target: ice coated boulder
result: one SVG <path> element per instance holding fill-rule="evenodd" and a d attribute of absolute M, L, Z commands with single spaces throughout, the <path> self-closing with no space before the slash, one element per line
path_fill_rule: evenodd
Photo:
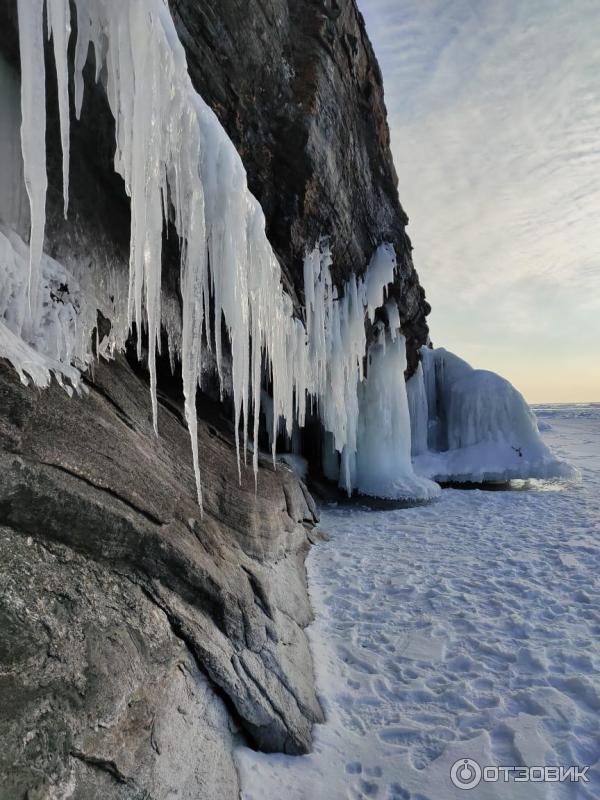
<path fill-rule="evenodd" d="M 424 414 L 428 415 L 429 451 L 413 454 L 415 470 L 419 474 L 440 482 L 486 482 L 530 478 L 574 478 L 577 472 L 565 462 L 557 458 L 542 441 L 534 415 L 523 397 L 507 380 L 492 372 L 472 368 L 468 363 L 442 348 L 434 350 L 423 349 L 423 381 L 428 390 L 414 390 L 415 397 L 421 398 L 421 402 L 410 405 L 413 416 L 411 423 L 416 427 L 422 427 Z M 419 381 L 421 373 L 416 373 L 413 380 Z"/>

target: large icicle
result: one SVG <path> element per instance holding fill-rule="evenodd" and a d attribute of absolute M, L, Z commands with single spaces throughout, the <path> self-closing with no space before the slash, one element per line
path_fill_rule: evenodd
<path fill-rule="evenodd" d="M 331 255 L 328 247 L 316 248 L 305 257 L 304 268 L 308 349 L 306 365 L 300 370 L 306 390 L 317 399 L 319 415 L 325 431 L 331 434 L 327 446 L 341 453 L 340 485 L 350 494 L 353 488 L 353 461 L 357 448 L 357 434 L 359 418 L 358 388 L 363 376 L 363 360 L 366 353 L 365 314 L 374 317 L 375 309 L 383 304 L 386 287 L 393 279 L 396 259 L 393 247 L 385 243 L 375 251 L 363 280 L 353 277 L 345 284 L 341 297 L 333 286 L 330 270 Z M 328 454 L 328 471 L 333 469 L 333 454 Z M 396 336 L 396 325 L 390 324 Z"/>
<path fill-rule="evenodd" d="M 45 138 L 46 134 L 46 110 L 43 23 L 44 0 L 18 0 L 20 61 L 21 59 L 21 111 L 22 115 L 21 136 L 25 183 L 29 199 L 31 224 L 28 290 L 28 301 L 31 319 L 37 312 L 36 305 L 38 292 L 39 272 L 43 249 L 45 225 L 45 210 L 47 183 Z"/>
<path fill-rule="evenodd" d="M 48 23 L 48 35 L 52 36 L 54 57 L 56 67 L 62 153 L 62 169 L 64 208 L 64 214 L 66 219 L 68 208 L 69 176 L 70 129 L 69 82 L 68 59 L 68 47 L 71 30 L 69 0 L 46 0 Z"/>
<path fill-rule="evenodd" d="M 411 435 L 409 411 L 404 376 L 406 365 L 405 340 L 403 336 L 397 336 L 395 341 L 385 341 L 386 334 L 383 325 L 378 322 L 378 340 L 371 345 L 369 352 L 367 375 L 360 387 L 359 398 L 359 420 L 354 482 L 357 489 L 364 494 L 395 500 L 429 500 L 439 495 L 441 489 L 436 484 L 415 474 L 411 461 Z"/>
<path fill-rule="evenodd" d="M 419 363 L 416 371 L 406 383 L 406 388 L 411 426 L 411 453 L 413 457 L 427 451 L 428 447 L 428 424 L 429 418 L 427 398 L 423 373 L 423 365 Z"/>

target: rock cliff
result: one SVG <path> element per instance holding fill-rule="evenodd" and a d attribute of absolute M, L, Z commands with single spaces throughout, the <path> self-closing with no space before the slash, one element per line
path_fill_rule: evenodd
<path fill-rule="evenodd" d="M 86 378 L 86 394 L 70 399 L 56 384 L 42 392 L 23 386 L 7 364 L 0 364 L 0 707 L 0 800 L 47 798 L 237 797 L 238 787 L 232 752 L 236 742 L 299 754 L 311 748 L 311 726 L 323 718 L 314 687 L 311 658 L 304 630 L 311 617 L 304 577 L 304 560 L 318 516 L 308 491 L 290 470 L 261 456 L 256 488 L 251 470 L 243 470 L 239 485 L 229 410 L 210 393 L 198 398 L 205 515 L 199 516 L 178 374 L 159 364 L 159 438 L 154 433 L 145 369 L 132 352 L 109 363 L 101 361 Z M 287 288 L 302 314 L 302 258 L 305 248 L 326 234 L 332 247 L 334 280 L 363 273 L 374 247 L 384 240 L 395 244 L 399 267 L 393 287 L 407 340 L 410 372 L 427 335 L 427 304 L 412 263 L 405 216 L 398 199 L 379 69 L 354 0 L 172 0 L 170 6 L 196 89 L 213 108 L 243 157 L 251 189 L 265 209 L 268 236 L 280 259 Z M 55 75 L 48 57 L 48 179 L 46 251 L 64 262 L 94 260 L 126 273 L 128 260 L 129 208 L 123 184 L 113 171 L 114 127 L 102 86 L 93 81 L 93 63 L 87 64 L 83 116 L 71 125 L 71 205 L 68 221 L 62 218 L 62 190 Z M 4 0 L 0 8 L 0 52 L 19 80 L 16 0 Z M 177 300 L 177 250 L 172 238 L 164 243 L 164 288 Z"/>
<path fill-rule="evenodd" d="M 418 360 L 416 351 L 427 339 L 426 316 L 430 310 L 411 259 L 411 245 L 405 230 L 408 219 L 398 200 L 396 172 L 393 165 L 381 73 L 355 0 L 250 0 L 242 5 L 236 0 L 208 0 L 202 3 L 174 2 L 170 4 L 196 87 L 215 111 L 242 156 L 252 190 L 266 212 L 268 237 L 279 255 L 291 287 L 301 299 L 302 259 L 308 242 L 313 243 L 323 236 L 329 236 L 334 257 L 333 276 L 340 284 L 352 274 L 362 274 L 376 245 L 386 240 L 394 244 L 400 266 L 394 291 L 400 305 L 410 372 Z"/>

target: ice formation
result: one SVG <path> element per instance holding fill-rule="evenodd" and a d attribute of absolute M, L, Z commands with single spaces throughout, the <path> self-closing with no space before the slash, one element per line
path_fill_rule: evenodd
<path fill-rule="evenodd" d="M 364 280 L 353 277 L 347 282 L 341 297 L 333 285 L 330 272 L 331 257 L 328 248 L 316 248 L 306 257 L 304 267 L 307 347 L 304 352 L 306 363 L 304 370 L 307 391 L 316 398 L 318 413 L 325 430 L 331 434 L 326 447 L 341 454 L 340 484 L 350 493 L 353 487 L 351 464 L 357 448 L 359 414 L 358 391 L 363 378 L 363 361 L 367 347 L 365 328 L 365 311 L 374 318 L 375 308 L 382 305 L 386 285 L 392 280 L 396 261 L 394 250 L 390 245 L 382 245 L 376 251 L 370 263 Z"/>
<path fill-rule="evenodd" d="M 404 376 L 406 365 L 405 339 L 400 333 L 400 318 L 397 305 L 393 299 L 384 304 L 388 319 L 387 329 L 380 320 L 374 326 L 376 338 L 368 348 L 364 322 L 365 314 L 374 322 L 376 309 L 382 306 L 386 287 L 392 281 L 396 262 L 392 246 L 382 244 L 373 255 L 364 280 L 351 278 L 340 297 L 332 282 L 329 268 L 331 261 L 329 250 L 316 248 L 306 259 L 304 268 L 308 350 L 308 392 L 316 398 L 318 413 L 326 433 L 323 440 L 323 468 L 325 476 L 337 481 L 350 494 L 354 488 L 361 493 L 388 499 L 409 500 L 431 499 L 440 491 L 434 484 L 415 475 L 410 460 L 410 422 Z M 368 349 L 367 374 L 363 368 L 363 361 Z"/>
<path fill-rule="evenodd" d="M 429 423 L 428 404 L 422 363 L 419 363 L 416 371 L 406 383 L 406 387 L 411 427 L 411 453 L 413 457 L 426 452 L 428 448 L 428 435 Z"/>
<path fill-rule="evenodd" d="M 29 212 L 24 163 L 21 154 L 21 102 L 18 76 L 0 56 L 0 103 L 2 110 L 0 121 L 0 173 L 3 179 L 0 185 L 0 353 L 11 362 L 23 380 L 44 387 L 48 385 L 52 374 L 70 392 L 81 387 L 80 372 L 90 364 L 93 356 L 91 339 L 99 310 L 112 321 L 110 333 L 94 345 L 97 354 L 108 354 L 123 346 L 127 334 L 126 317 L 117 313 L 118 298 L 125 294 L 114 271 L 98 263 L 96 271 L 91 265 L 98 261 L 93 256 L 79 274 L 42 253 L 36 267 L 34 280 L 30 284 L 31 249 L 22 239 L 29 228 Z M 35 187 L 29 186 L 35 196 Z"/>
<path fill-rule="evenodd" d="M 440 495 L 440 486 L 414 473 L 411 461 L 411 425 L 404 372 L 407 366 L 404 336 L 397 334 L 394 341 L 386 341 L 386 333 L 382 323 L 378 323 L 378 338 L 369 348 L 367 375 L 359 386 L 359 421 L 356 453 L 352 460 L 352 482 L 361 494 L 396 500 L 428 500 Z"/>
<path fill-rule="evenodd" d="M 207 357 L 215 362 L 223 390 L 226 382 L 233 398 L 236 431 L 241 429 L 245 453 L 251 435 L 256 444 L 264 385 L 272 395 L 265 410 L 270 421 L 273 452 L 281 426 L 290 438 L 295 426 L 304 424 L 308 397 L 321 420 L 342 485 L 351 492 L 367 458 L 366 417 L 375 381 L 385 382 L 376 352 L 371 353 L 372 375 L 364 381 L 363 364 L 366 351 L 365 316 L 374 322 L 375 312 L 385 301 L 386 285 L 393 280 L 396 263 L 393 247 L 384 244 L 377 248 L 363 279 L 352 278 L 338 293 L 330 275 L 331 255 L 325 242 L 308 252 L 304 262 L 305 324 L 294 316 L 292 302 L 282 287 L 280 267 L 267 239 L 262 209 L 249 191 L 241 159 L 212 111 L 194 90 L 187 69 L 185 53 L 164 0 L 74 0 L 77 22 L 73 75 L 75 114 L 80 115 L 84 88 L 83 71 L 91 45 L 95 54 L 96 80 L 103 79 L 116 130 L 115 170 L 122 176 L 132 203 L 127 323 L 146 330 L 154 424 L 157 420 L 156 355 L 162 326 L 167 331 L 171 360 L 181 359 L 185 405 L 200 505 L 200 459 L 197 440 L 196 392 Z M 1 313 L 16 303 L 22 318 L 29 318 L 31 331 L 18 326 L 9 329 L 56 367 L 55 374 L 68 374 L 68 365 L 85 366 L 92 357 L 84 345 L 96 322 L 86 310 L 96 307 L 87 295 L 74 312 L 77 325 L 77 346 L 56 351 L 39 340 L 50 331 L 40 320 L 45 300 L 38 289 L 40 269 L 44 277 L 42 293 L 46 292 L 49 272 L 59 269 L 42 255 L 45 220 L 45 83 L 43 53 L 43 0 L 18 0 L 22 74 L 22 145 L 25 182 L 30 203 L 31 224 L 27 288 L 2 304 Z M 57 78 L 63 166 L 64 209 L 68 209 L 69 135 L 69 70 L 70 6 L 68 0 L 47 0 L 47 28 L 52 40 Z M 168 217 L 180 240 L 182 313 L 161 292 L 161 255 L 163 227 Z M 387 301 L 391 348 L 383 360 L 400 359 L 404 343 L 398 334 L 400 320 L 396 303 Z M 412 471 L 405 457 L 406 444 L 389 467 Z M 1 349 L 14 362 L 20 361 L 13 341 Z M 225 359 L 221 320 L 227 332 L 229 355 Z M 257 469 L 258 447 L 253 445 L 253 466 Z M 115 307 L 113 315 L 122 320 L 124 310 Z M 66 343 L 71 327 L 60 328 Z M 409 441 L 408 426 L 398 426 Z M 41 374 L 28 371 L 36 383 Z M 365 408 L 360 414 L 359 393 Z"/>
<path fill-rule="evenodd" d="M 29 198 L 31 218 L 28 289 L 28 313 L 34 318 L 37 312 L 35 305 L 38 294 L 38 279 L 43 249 L 45 221 L 45 206 L 47 185 L 46 162 L 46 117 L 45 72 L 43 38 L 43 18 L 44 0 L 18 0 L 19 28 L 19 42 L 21 57 L 21 136 L 25 184 Z"/>
<path fill-rule="evenodd" d="M 70 394 L 81 387 L 81 370 L 86 369 L 92 360 L 91 334 L 96 326 L 98 308 L 108 314 L 112 313 L 105 301 L 95 295 L 91 285 L 83 289 L 74 275 L 58 262 L 43 253 L 40 263 L 36 297 L 33 304 L 39 311 L 32 319 L 27 302 L 30 255 L 29 249 L 16 232 L 0 227 L 0 355 L 11 362 L 25 384 L 30 380 L 39 387 L 49 386 L 51 372 Z M 124 346 L 126 330 L 113 324 L 110 334 L 95 343 L 97 354 L 107 355 Z"/>
<path fill-rule="evenodd" d="M 83 72 L 90 47 L 94 49 L 97 81 L 102 76 L 115 122 L 116 144 L 114 163 L 132 203 L 128 292 L 107 290 L 106 276 L 73 274 L 43 254 L 47 181 L 45 147 L 44 0 L 18 0 L 21 65 L 21 120 L 22 175 L 11 166 L 8 183 L 13 200 L 3 190 L 0 205 L 0 354 L 8 358 L 20 373 L 45 387 L 52 373 L 70 389 L 80 386 L 80 372 L 92 359 L 91 337 L 99 308 L 112 320 L 110 339 L 95 344 L 97 352 L 106 354 L 123 347 L 130 326 L 146 330 L 154 424 L 157 428 L 156 357 L 162 327 L 167 332 L 171 362 L 181 360 L 185 406 L 200 506 L 202 502 L 195 394 L 208 360 L 215 364 L 222 387 L 233 399 L 236 432 L 241 430 L 244 454 L 251 448 L 255 475 L 258 463 L 257 441 L 262 398 L 273 450 L 281 430 L 290 440 L 304 424 L 308 399 L 323 425 L 323 471 L 347 490 L 398 499 L 435 497 L 434 480 L 478 481 L 567 474 L 568 467 L 553 457 L 541 440 L 534 419 L 521 395 L 500 376 L 474 369 L 445 350 L 422 349 L 422 363 L 406 386 L 403 377 L 406 361 L 398 305 L 386 296 L 386 286 L 393 281 L 397 262 L 391 245 L 377 247 L 363 279 L 353 277 L 339 290 L 332 284 L 330 251 L 325 241 L 308 252 L 304 262 L 305 324 L 295 317 L 292 302 L 282 287 L 280 266 L 266 237 L 263 211 L 248 189 L 242 160 L 212 111 L 192 87 L 183 50 L 164 0 L 46 0 L 47 27 L 56 67 L 63 166 L 64 212 L 68 211 L 69 151 L 69 47 L 72 5 L 78 15 L 73 70 L 75 114 L 80 115 L 84 91 Z M 162 233 L 167 218 L 179 236 L 182 309 L 161 291 Z M 14 98 L 1 63 L 0 90 L 8 115 L 5 151 L 14 137 Z M 29 200 L 29 247 L 17 236 L 25 221 L 16 184 L 24 182 Z M 374 326 L 378 336 L 368 349 L 367 375 L 363 364 L 367 350 L 365 316 Z M 227 333 L 228 354 L 225 358 L 221 321 Z M 375 316 L 382 305 L 388 329 Z M 242 446 L 236 435 L 239 470 Z"/>
<path fill-rule="evenodd" d="M 413 429 L 420 428 L 419 443 L 413 459 L 417 473 L 440 482 L 495 482 L 521 478 L 571 478 L 575 473 L 570 466 L 554 456 L 541 439 L 535 417 L 523 397 L 507 380 L 492 372 L 472 368 L 468 363 L 442 348 L 434 349 L 422 348 L 422 384 L 411 391 L 415 399 L 411 406 Z M 429 439 L 429 451 L 422 450 L 423 413 L 426 413 Z M 421 374 L 417 373 L 412 380 L 421 381 Z"/>

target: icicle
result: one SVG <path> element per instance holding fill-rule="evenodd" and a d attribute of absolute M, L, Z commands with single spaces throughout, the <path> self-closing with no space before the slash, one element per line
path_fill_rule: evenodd
<path fill-rule="evenodd" d="M 398 306 L 395 300 L 390 300 L 385 305 L 385 310 L 387 314 L 389 331 L 391 340 L 395 341 L 397 335 L 400 331 L 401 327 L 400 315 Z"/>
<path fill-rule="evenodd" d="M 43 24 L 43 0 L 18 0 L 20 61 L 21 65 L 21 111 L 22 115 L 21 136 L 25 183 L 29 197 L 31 222 L 28 291 L 30 316 L 34 318 L 37 312 L 36 305 L 38 290 L 40 263 L 42 258 L 45 224 L 45 206 L 47 185 L 46 162 L 46 111 Z"/>
<path fill-rule="evenodd" d="M 57 79 L 62 155 L 63 167 L 62 172 L 63 182 L 64 216 L 67 217 L 69 184 L 70 117 L 69 96 L 68 55 L 68 47 L 71 30 L 69 0 L 46 0 L 48 20 L 48 35 L 52 37 Z"/>
<path fill-rule="evenodd" d="M 304 265 L 307 337 L 306 360 L 298 370 L 294 381 L 299 384 L 301 374 L 303 390 L 316 397 L 321 420 L 325 431 L 330 433 L 332 445 L 341 455 L 340 483 L 348 493 L 352 493 L 359 413 L 358 400 L 358 386 L 363 377 L 363 359 L 366 351 L 365 314 L 370 312 L 374 317 L 375 309 L 383 304 L 386 285 L 392 280 L 395 263 L 395 254 L 392 245 L 382 245 L 375 251 L 366 273 L 366 285 L 352 277 L 344 287 L 341 298 L 333 287 L 330 271 L 332 259 L 328 246 L 324 244 L 306 255 Z"/>
<path fill-rule="evenodd" d="M 242 161 L 213 112 L 195 92 L 187 69 L 186 56 L 164 0 L 74 0 L 77 16 L 74 71 L 75 110 L 78 117 L 83 103 L 83 72 L 91 43 L 96 61 L 96 78 L 106 75 L 106 93 L 115 122 L 115 169 L 122 177 L 132 203 L 127 314 L 118 306 L 115 313 L 137 328 L 139 357 L 144 329 L 147 333 L 153 420 L 157 429 L 156 358 L 162 323 L 169 332 L 170 358 L 176 352 L 182 364 L 186 419 L 191 437 L 193 466 L 200 504 L 201 494 L 196 411 L 196 397 L 203 359 L 203 337 L 209 349 L 214 336 L 214 356 L 222 392 L 232 391 L 238 472 L 241 479 L 240 435 L 245 456 L 252 414 L 253 468 L 258 469 L 258 435 L 263 365 L 271 380 L 273 398 L 269 411 L 273 456 L 279 428 L 290 438 L 296 424 L 303 424 L 307 397 L 314 397 L 325 430 L 331 432 L 334 448 L 343 454 L 342 480 L 350 492 L 356 459 L 359 412 L 358 387 L 362 379 L 365 350 L 365 311 L 371 319 L 385 298 L 385 287 L 392 281 L 396 262 L 392 245 L 381 245 L 374 254 L 364 281 L 352 278 L 339 294 L 331 278 L 331 254 L 325 241 L 305 257 L 306 327 L 294 317 L 292 301 L 283 290 L 279 263 L 266 237 L 264 213 L 249 191 Z M 42 0 L 18 0 L 23 63 L 23 148 L 32 214 L 31 261 L 34 280 L 42 249 L 46 181 L 43 131 L 45 127 L 42 26 Z M 69 109 L 66 59 L 69 34 L 69 0 L 49 0 L 48 15 L 58 77 L 66 209 L 67 205 Z M 165 213 L 169 214 L 180 241 L 181 333 L 173 345 L 174 313 L 161 307 L 162 239 Z M 231 387 L 225 362 L 222 330 L 226 331 L 231 357 Z"/>
<path fill-rule="evenodd" d="M 398 336 L 395 342 L 389 341 L 385 350 L 382 344 L 386 334 L 379 322 L 379 340 L 371 346 L 369 353 L 369 366 L 367 379 L 361 384 L 359 398 L 360 405 L 355 486 L 363 493 L 383 498 L 403 500 L 426 500 L 439 495 L 441 489 L 436 484 L 415 474 L 411 462 L 411 439 L 409 411 L 404 374 L 406 366 L 405 341 L 403 336 Z"/>
<path fill-rule="evenodd" d="M 423 371 L 423 366 L 419 362 L 416 372 L 406 383 L 406 388 L 411 426 L 411 454 L 413 457 L 421 454 L 427 451 L 428 445 L 428 406 Z"/>
<path fill-rule="evenodd" d="M 388 284 L 393 282 L 396 265 L 396 258 L 393 246 L 386 244 L 382 244 L 376 251 L 370 263 L 366 279 L 367 312 L 370 320 L 373 321 L 376 308 L 381 305 L 381 288 L 386 288 Z"/>

